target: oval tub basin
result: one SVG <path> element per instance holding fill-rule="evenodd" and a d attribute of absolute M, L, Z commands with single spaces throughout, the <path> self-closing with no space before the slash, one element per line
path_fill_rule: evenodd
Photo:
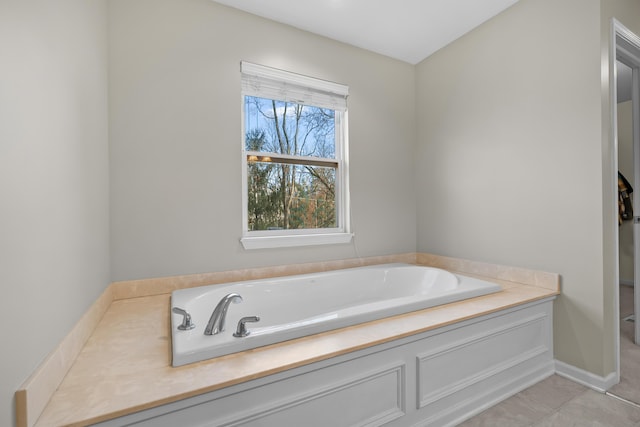
<path fill-rule="evenodd" d="M 229 283 L 178 290 L 171 294 L 171 307 L 178 307 L 190 313 L 195 328 L 187 331 L 177 330 L 183 319 L 182 315 L 171 313 L 173 366 L 179 366 L 271 344 L 396 315 L 497 292 L 501 290 L 499 285 L 435 268 L 403 264 L 384 264 L 371 266 L 317 273 Z M 223 297 L 231 292 L 242 296 L 242 302 L 228 306 L 224 331 L 215 335 L 205 335 L 204 331 L 214 308 Z M 248 316 L 259 316 L 259 323 L 245 323 L 250 335 L 238 338 L 233 336 L 239 320 Z"/>

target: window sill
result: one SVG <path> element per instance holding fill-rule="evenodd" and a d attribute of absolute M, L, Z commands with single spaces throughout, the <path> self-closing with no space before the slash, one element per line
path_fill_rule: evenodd
<path fill-rule="evenodd" d="M 272 236 L 248 237 L 241 238 L 241 243 L 246 250 L 254 249 L 278 248 L 332 244 L 345 244 L 351 242 L 353 235 L 352 233 L 327 233 L 325 234 L 286 235 Z"/>

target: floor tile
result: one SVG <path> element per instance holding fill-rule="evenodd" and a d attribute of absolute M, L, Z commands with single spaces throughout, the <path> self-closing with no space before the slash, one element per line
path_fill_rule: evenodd
<path fill-rule="evenodd" d="M 555 413 L 548 419 L 551 423 L 555 422 L 572 420 L 577 425 L 585 425 L 617 427 L 634 427 L 640 420 L 640 409 L 609 396 L 592 390 L 588 390 L 574 398 L 565 404 Z M 555 424 L 542 424 L 541 425 L 553 425 Z"/>
<path fill-rule="evenodd" d="M 570 415 L 563 412 L 556 412 L 542 421 L 531 426 L 532 427 L 619 427 L 636 427 L 636 424 L 612 424 L 608 421 L 604 422 L 600 420 L 593 420 L 577 419 Z"/>
<path fill-rule="evenodd" d="M 567 402 L 588 390 L 588 388 L 558 375 L 553 375 L 521 392 L 520 395 L 525 398 L 539 403 L 549 408 L 549 412 L 554 411 Z"/>
<path fill-rule="evenodd" d="M 536 401 L 533 401 L 519 394 L 516 395 L 488 409 L 460 425 L 462 427 L 522 427 L 529 426 L 545 417 L 552 409 Z"/>

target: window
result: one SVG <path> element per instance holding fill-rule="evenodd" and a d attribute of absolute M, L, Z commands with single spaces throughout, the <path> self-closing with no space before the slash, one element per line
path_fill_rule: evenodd
<path fill-rule="evenodd" d="M 348 87 L 338 84 L 246 62 L 241 62 L 243 109 L 242 155 L 243 171 L 243 236 L 241 240 L 246 249 L 350 242 L 352 236 L 349 229 L 347 140 L 347 101 Z"/>

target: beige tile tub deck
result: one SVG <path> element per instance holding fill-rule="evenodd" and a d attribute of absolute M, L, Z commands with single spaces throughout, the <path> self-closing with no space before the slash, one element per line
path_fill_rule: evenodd
<path fill-rule="evenodd" d="M 170 294 L 144 296 L 113 301 L 35 424 L 40 427 L 49 426 L 82 426 L 114 418 L 222 388 L 393 340 L 416 334 L 507 308 L 558 295 L 558 276 L 554 275 L 556 288 L 491 279 L 502 286 L 502 292 L 341 329 L 175 368 L 171 367 L 171 354 L 169 315 Z M 466 267 L 463 274 L 478 276 L 475 271 Z"/>

